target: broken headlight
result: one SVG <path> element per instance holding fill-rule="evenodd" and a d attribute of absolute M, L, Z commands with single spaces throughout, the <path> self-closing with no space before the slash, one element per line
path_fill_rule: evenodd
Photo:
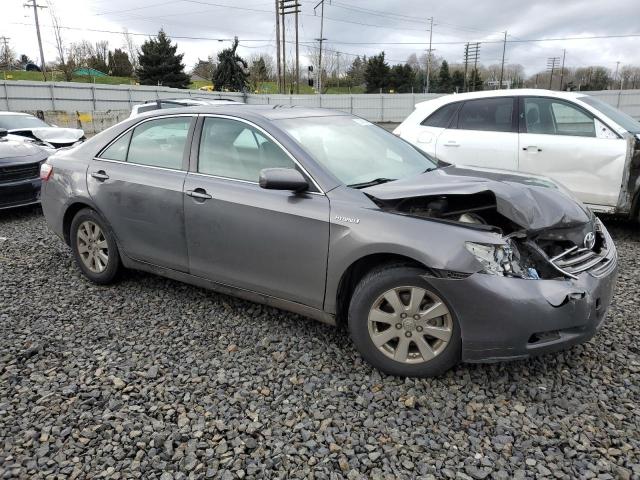
<path fill-rule="evenodd" d="M 482 273 L 494 275 L 507 276 L 529 279 L 540 279 L 536 268 L 526 268 L 520 265 L 520 256 L 517 250 L 510 240 L 508 243 L 499 245 L 468 242 L 465 243 L 467 250 L 474 255 L 483 267 Z"/>

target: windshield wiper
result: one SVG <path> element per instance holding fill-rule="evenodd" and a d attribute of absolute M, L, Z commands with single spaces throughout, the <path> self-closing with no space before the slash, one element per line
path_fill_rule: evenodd
<path fill-rule="evenodd" d="M 385 178 L 381 177 L 382 178 L 377 178 L 366 182 L 358 183 L 351 184 L 347 185 L 349 187 L 359 189 L 377 185 L 393 181 L 396 179 Z"/>

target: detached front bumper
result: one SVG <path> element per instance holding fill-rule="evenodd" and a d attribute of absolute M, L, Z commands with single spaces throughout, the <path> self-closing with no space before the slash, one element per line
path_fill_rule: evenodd
<path fill-rule="evenodd" d="M 602 325 L 612 298 L 617 276 L 617 255 L 613 246 L 608 254 L 610 258 L 606 269 L 599 269 L 597 276 L 589 272 L 581 273 L 576 280 L 529 280 L 497 276 L 477 273 L 460 280 L 439 279 L 429 278 L 429 282 L 449 300 L 460 324 L 462 337 L 462 360 L 469 362 L 491 362 L 522 358 L 557 351 L 589 340 Z"/>

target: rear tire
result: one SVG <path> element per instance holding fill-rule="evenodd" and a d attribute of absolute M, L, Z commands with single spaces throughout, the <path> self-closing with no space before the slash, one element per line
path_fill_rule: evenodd
<path fill-rule="evenodd" d="M 348 320 L 350 335 L 356 347 L 366 361 L 379 370 L 395 376 L 430 377 L 441 375 L 459 362 L 461 357 L 461 338 L 459 325 L 446 299 L 423 278 L 425 271 L 419 268 L 397 265 L 387 266 L 373 270 L 364 276 L 357 286 L 350 301 Z"/>
<path fill-rule="evenodd" d="M 107 224 L 98 213 L 91 209 L 87 208 L 81 210 L 75 215 L 70 228 L 70 243 L 76 263 L 83 274 L 94 283 L 102 285 L 112 283 L 116 278 L 121 268 L 121 262 L 115 239 Z"/>

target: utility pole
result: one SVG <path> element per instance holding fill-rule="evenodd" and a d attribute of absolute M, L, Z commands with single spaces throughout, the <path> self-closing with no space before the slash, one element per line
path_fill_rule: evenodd
<path fill-rule="evenodd" d="M 613 85 L 615 88 L 615 84 L 618 76 L 618 72 L 620 61 L 617 61 L 616 63 L 616 67 L 613 79 Z"/>
<path fill-rule="evenodd" d="M 340 70 L 340 52 L 336 52 L 336 71 L 337 85 L 339 88 Z"/>
<path fill-rule="evenodd" d="M 281 8 L 280 12 L 282 25 L 281 24 L 282 45 L 282 49 L 283 81 L 282 79 L 283 85 L 283 92 L 281 93 L 287 94 L 287 88 L 286 84 L 287 80 L 287 74 L 286 51 L 286 40 L 285 21 L 285 17 L 283 5 L 284 2 L 281 0 Z"/>
<path fill-rule="evenodd" d="M 559 57 L 551 57 L 547 59 L 547 69 L 550 73 L 549 82 L 549 88 L 551 91 L 552 87 L 552 84 L 553 74 L 556 67 L 557 66 L 560 59 Z"/>
<path fill-rule="evenodd" d="M 280 40 L 281 40 L 280 31 L 280 25 L 279 0 L 275 0 L 276 26 L 276 31 L 277 61 L 277 85 L 278 93 L 282 93 L 281 63 Z"/>
<path fill-rule="evenodd" d="M 4 57 L 3 59 L 7 61 L 3 63 L 3 70 L 4 80 L 8 79 L 7 78 L 6 71 L 10 68 L 9 57 L 8 52 L 9 54 L 9 49 L 8 42 L 10 39 L 10 37 L 2 36 L 0 39 L 3 43 L 2 57 Z"/>
<path fill-rule="evenodd" d="M 504 73 L 505 57 L 507 38 L 507 31 L 506 32 L 505 30 L 504 35 L 502 58 L 500 76 L 498 89 L 502 89 L 503 77 Z"/>
<path fill-rule="evenodd" d="M 429 46 L 427 60 L 426 86 L 426 90 L 425 93 L 429 93 L 430 80 L 431 60 L 432 45 L 433 17 L 430 17 L 429 20 L 430 24 L 429 33 Z"/>
<path fill-rule="evenodd" d="M 467 74 L 468 70 L 469 48 L 469 44 L 468 42 L 465 46 L 464 55 L 464 78 L 463 89 L 463 93 L 467 91 Z"/>
<path fill-rule="evenodd" d="M 319 5 L 321 8 L 320 39 L 315 39 L 319 41 L 319 56 L 317 78 L 318 91 L 321 95 L 322 91 L 322 45 L 324 40 L 327 40 L 323 36 L 324 5 L 325 0 L 321 0 L 314 6 L 314 15 Z"/>
<path fill-rule="evenodd" d="M 477 80 L 477 64 L 479 56 L 480 45 L 479 41 L 475 43 L 467 43 L 465 47 L 464 57 L 465 67 L 465 90 L 469 92 L 469 83 L 467 80 L 467 76 L 468 66 L 472 58 L 474 62 L 474 68 L 471 76 L 473 81 L 472 86 L 474 92 Z"/>
<path fill-rule="evenodd" d="M 34 11 L 34 16 L 36 28 L 38 42 L 41 62 L 41 68 L 43 75 L 45 82 L 46 80 L 45 61 L 43 51 L 42 42 L 39 23 L 38 14 L 38 8 L 49 8 L 45 6 L 38 5 L 36 0 L 27 0 L 28 3 L 24 3 L 24 7 L 32 7 Z"/>
<path fill-rule="evenodd" d="M 299 93 L 299 40 L 298 35 L 299 31 L 298 26 L 298 15 L 301 4 L 296 0 L 280 0 L 280 13 L 282 20 L 282 46 L 284 70 L 285 72 L 284 79 L 284 89 L 286 94 L 286 61 L 285 51 L 286 47 L 285 36 L 285 19 L 286 15 L 295 14 L 295 43 L 296 47 L 295 66 L 295 81 L 297 93 Z"/>
<path fill-rule="evenodd" d="M 563 87 L 564 71 L 565 61 L 566 53 L 566 49 L 563 49 L 563 53 L 561 69 L 560 87 L 560 91 L 563 91 Z"/>

